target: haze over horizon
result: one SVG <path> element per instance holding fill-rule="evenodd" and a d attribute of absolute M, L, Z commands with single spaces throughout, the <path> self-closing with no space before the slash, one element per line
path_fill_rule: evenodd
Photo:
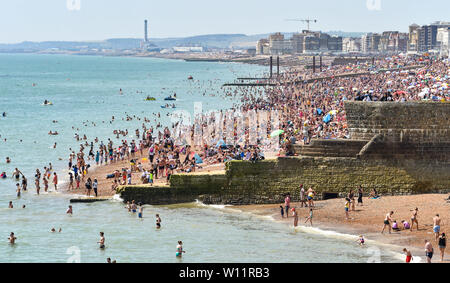
<path fill-rule="evenodd" d="M 224 2 L 201 0 L 182 1 L 184 0 L 158 1 L 130 0 L 126 1 L 114 0 L 70 0 L 69 4 L 64 0 L 17 0 L 0 2 L 0 24 L 6 28 L 0 30 L 0 43 L 16 43 L 26 41 L 99 41 L 110 38 L 143 38 L 143 20 L 149 19 L 149 38 L 164 38 L 183 37 L 212 34 L 244 34 L 251 35 L 278 32 L 295 32 L 306 28 L 306 24 L 301 22 L 290 22 L 285 19 L 305 18 L 318 19 L 317 23 L 311 23 L 311 30 L 355 32 L 380 32 L 388 30 L 397 30 L 406 32 L 410 24 L 415 23 L 422 25 L 439 20 L 448 21 L 448 12 L 450 8 L 450 1 L 438 0 L 430 0 L 425 4 L 418 0 L 344 0 L 340 1 L 330 0 L 305 1 L 279 0 L 275 5 L 270 0 L 231 0 Z"/>

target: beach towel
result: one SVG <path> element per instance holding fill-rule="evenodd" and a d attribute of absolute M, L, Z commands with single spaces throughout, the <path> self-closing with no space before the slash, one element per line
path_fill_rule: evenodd
<path fill-rule="evenodd" d="M 331 120 L 331 116 L 332 115 L 328 114 L 323 118 L 323 122 L 325 123 L 329 123 Z"/>

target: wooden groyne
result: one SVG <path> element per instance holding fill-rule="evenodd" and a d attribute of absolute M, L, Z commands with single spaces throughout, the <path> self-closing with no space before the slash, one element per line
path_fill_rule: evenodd
<path fill-rule="evenodd" d="M 358 73 L 341 74 L 333 76 L 328 76 L 308 79 L 304 80 L 300 80 L 290 81 L 283 82 L 283 84 L 305 84 L 314 82 L 318 81 L 329 80 L 337 78 L 354 77 L 368 75 L 372 75 L 372 72 L 362 72 Z M 223 85 L 223 87 L 238 86 L 236 87 L 255 86 L 276 86 L 279 84 L 269 81 L 264 82 L 250 83 L 227 83 Z M 411 66 L 404 67 L 398 68 L 383 69 L 377 71 L 379 72 L 390 72 L 406 70 L 410 70 L 417 69 L 423 67 L 423 65 L 415 65 Z M 248 77 L 246 80 L 250 80 Z M 270 80 L 269 78 L 265 80 Z"/>

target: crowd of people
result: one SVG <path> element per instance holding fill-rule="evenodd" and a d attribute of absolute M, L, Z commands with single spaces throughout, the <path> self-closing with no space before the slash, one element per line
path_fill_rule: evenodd
<path fill-rule="evenodd" d="M 159 122 L 154 126 L 148 126 L 152 119 L 126 114 L 126 121 L 136 120 L 143 121 L 142 126 L 134 131 L 135 136 L 130 139 L 128 129 L 123 130 L 119 129 L 112 131 L 117 141 L 108 138 L 106 144 L 96 138 L 89 142 L 86 135 L 75 133 L 74 138 L 81 143 L 78 151 L 70 149 L 68 161 L 69 177 L 68 190 L 84 189 L 89 197 L 94 190 L 94 197 L 99 195 L 97 178 L 87 177 L 92 164 L 99 166 L 124 162 L 130 164 L 119 170 L 111 171 L 105 178 L 111 180 L 111 191 L 116 191 L 120 185 L 133 184 L 137 182 L 134 178 L 138 173 L 140 183 L 151 184 L 164 182 L 169 183 L 172 174 L 194 172 L 205 167 L 225 163 L 231 160 L 245 160 L 255 162 L 265 159 L 267 152 L 274 149 L 273 144 L 281 144 L 282 150 L 277 154 L 294 155 L 292 145 L 298 142 L 308 143 L 313 139 L 336 139 L 349 138 L 349 134 L 344 105 L 344 101 L 375 101 L 398 102 L 426 100 L 439 101 L 450 101 L 450 92 L 448 86 L 450 71 L 448 60 L 437 60 L 430 58 L 412 58 L 395 56 L 377 60 L 375 65 L 365 63 L 341 66 L 331 66 L 318 73 L 291 71 L 281 75 L 276 87 L 223 89 L 223 98 L 239 96 L 241 102 L 236 102 L 229 111 L 222 110 L 201 115 L 195 119 L 193 125 L 184 125 L 182 120 L 165 127 Z M 37 168 L 34 179 L 37 194 L 39 194 L 42 183 L 46 193 L 51 182 L 55 191 L 58 190 L 59 177 L 50 162 L 44 169 L 42 174 Z M 278 125 L 258 125 L 254 129 L 249 118 L 240 121 L 235 115 L 227 116 L 227 113 L 238 113 L 248 118 L 250 112 L 257 112 L 268 111 L 267 121 L 271 121 L 276 112 L 280 121 Z M 305 222 L 313 224 L 314 192 L 311 187 L 306 193 L 303 189 L 303 202 L 310 210 Z M 17 184 L 17 197 L 27 189 L 27 179 L 17 167 L 12 174 Z M 297 226 L 299 213 L 293 209 L 289 210 L 291 200 L 287 195 L 285 203 L 286 218 L 292 212 Z M 345 206 L 347 219 L 350 208 L 354 203 L 354 194 L 348 195 Z M 386 216 L 385 227 L 391 228 L 391 216 Z M 411 217 L 411 223 L 402 222 L 404 227 L 412 228 L 415 222 Z M 362 192 L 358 191 L 358 202 L 362 203 Z M 155 120 L 161 117 L 161 113 L 153 113 Z M 270 136 L 275 130 L 280 130 L 280 135 Z M 130 204 L 129 210 L 136 210 L 136 204 Z M 309 79 L 316 79 L 312 82 L 296 83 Z M 435 231 L 437 240 L 443 235 Z M 94 122 L 85 121 L 85 125 L 89 124 L 96 126 Z M 16 238 L 12 233 L 10 242 L 14 242 Z M 2 172 L 0 178 L 6 178 L 6 172 Z M 252 132 L 258 132 L 256 138 L 252 136 Z M 113 115 L 110 124 L 116 119 Z M 49 135 L 58 134 L 50 131 Z M 99 243 L 104 245 L 104 238 Z"/>

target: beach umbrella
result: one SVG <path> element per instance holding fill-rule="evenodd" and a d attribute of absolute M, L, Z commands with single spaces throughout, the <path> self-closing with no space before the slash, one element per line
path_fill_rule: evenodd
<path fill-rule="evenodd" d="M 284 131 L 280 129 L 278 130 L 273 131 L 270 135 L 270 137 L 273 137 L 271 138 L 279 136 L 284 133 Z"/>
<path fill-rule="evenodd" d="M 323 118 L 323 122 L 325 123 L 329 123 L 331 120 L 331 116 L 332 115 L 328 114 Z"/>
<path fill-rule="evenodd" d="M 149 161 L 147 158 L 143 158 L 142 157 L 141 162 L 145 163 Z"/>

